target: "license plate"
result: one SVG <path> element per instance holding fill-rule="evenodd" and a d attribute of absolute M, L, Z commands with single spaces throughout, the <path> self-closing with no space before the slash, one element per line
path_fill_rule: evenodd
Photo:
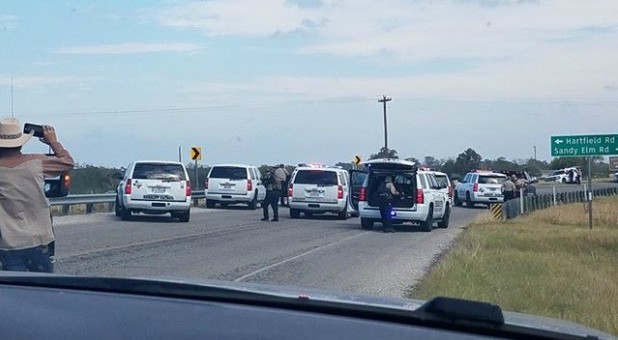
<path fill-rule="evenodd" d="M 144 199 L 155 200 L 172 200 L 173 198 L 172 196 L 166 195 L 144 195 Z"/>
<path fill-rule="evenodd" d="M 165 191 L 166 191 L 164 187 L 153 187 L 152 190 L 153 193 L 165 193 Z"/>
<path fill-rule="evenodd" d="M 317 192 L 310 192 L 310 196 L 313 197 L 319 197 L 320 195 L 320 193 L 316 191 Z"/>

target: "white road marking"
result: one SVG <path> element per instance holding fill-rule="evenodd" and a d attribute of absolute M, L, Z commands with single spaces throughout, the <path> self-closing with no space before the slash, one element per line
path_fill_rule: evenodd
<path fill-rule="evenodd" d="M 358 234 L 336 241 L 326 244 L 289 258 L 273 264 L 266 266 L 254 271 L 235 279 L 234 278 L 234 282 L 240 282 L 250 277 L 276 267 L 297 259 L 315 252 L 335 245 L 352 239 L 372 233 L 372 231 L 367 231 L 360 234 Z"/>

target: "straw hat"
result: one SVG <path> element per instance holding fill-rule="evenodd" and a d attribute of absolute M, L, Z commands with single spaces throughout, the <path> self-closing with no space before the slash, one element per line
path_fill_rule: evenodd
<path fill-rule="evenodd" d="M 32 131 L 28 134 L 23 134 L 21 125 L 18 119 L 14 118 L 5 118 L 0 121 L 0 148 L 13 148 L 22 146 L 26 143 L 32 138 L 34 131 Z"/>

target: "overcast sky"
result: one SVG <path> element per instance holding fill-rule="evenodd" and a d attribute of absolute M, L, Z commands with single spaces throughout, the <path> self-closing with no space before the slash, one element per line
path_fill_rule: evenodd
<path fill-rule="evenodd" d="M 177 159 L 180 145 L 186 162 L 189 146 L 202 146 L 205 164 L 232 162 L 256 164 L 351 161 L 356 154 L 365 158 L 383 145 L 382 106 L 376 101 L 384 94 L 393 98 L 388 107 L 389 143 L 402 157 L 431 155 L 440 158 L 453 157 L 470 146 L 487 159 L 505 155 L 508 159 L 532 157 L 535 144 L 538 159 L 549 159 L 549 139 L 551 134 L 614 133 L 618 125 L 618 1 L 612 0 L 581 1 L 449 0 L 333 0 L 91 1 L 0 1 L 0 115 L 11 116 L 11 76 L 14 80 L 14 114 L 23 122 L 55 124 L 60 138 L 78 162 L 118 167 L 137 159 Z M 25 151 L 46 151 L 39 142 L 32 140 Z"/>

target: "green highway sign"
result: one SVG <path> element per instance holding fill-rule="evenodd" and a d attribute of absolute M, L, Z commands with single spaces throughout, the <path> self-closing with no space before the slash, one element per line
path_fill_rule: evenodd
<path fill-rule="evenodd" d="M 559 136 L 551 136 L 550 140 L 551 146 L 551 157 L 572 157 L 595 156 L 618 155 L 618 134 L 606 134 L 604 135 L 581 135 Z"/>

